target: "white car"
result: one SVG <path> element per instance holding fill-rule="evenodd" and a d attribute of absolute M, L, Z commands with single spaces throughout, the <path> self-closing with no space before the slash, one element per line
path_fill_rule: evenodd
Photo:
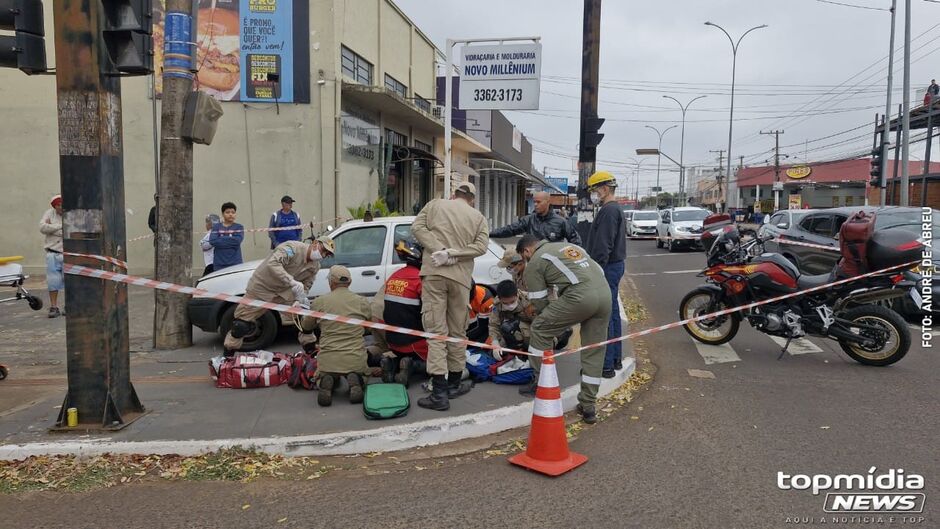
<path fill-rule="evenodd" d="M 711 214 L 709 210 L 693 207 L 679 207 L 661 210 L 657 228 L 657 248 L 666 247 L 671 253 L 680 247 L 694 247 L 702 245 L 700 240 L 703 228 L 703 220 Z"/>
<path fill-rule="evenodd" d="M 631 218 L 626 223 L 626 232 L 628 237 L 652 237 L 657 235 L 657 227 L 659 219 L 659 213 L 654 210 L 642 210 L 640 211 L 634 211 Z"/>
<path fill-rule="evenodd" d="M 340 264 L 348 267 L 352 275 L 351 290 L 368 298 L 376 293 L 390 275 L 404 266 L 393 248 L 399 240 L 411 238 L 411 225 L 415 216 L 377 218 L 368 222 L 360 220 L 349 221 L 330 233 L 336 245 L 335 256 L 321 261 L 321 268 L 308 294 L 308 298 L 314 298 L 328 292 L 327 273 L 332 264 Z M 188 304 L 189 317 L 193 325 L 207 332 L 218 332 L 224 336 L 232 326 L 235 304 L 204 297 L 193 297 Z M 201 278 L 194 286 L 208 291 L 238 296 L 244 295 L 249 279 L 262 260 L 256 260 L 221 270 Z M 493 286 L 505 279 L 511 279 L 509 273 L 497 265 L 504 251 L 503 247 L 491 240 L 486 253 L 474 261 L 473 279 L 479 284 Z M 256 332 L 245 340 L 244 348 L 248 350 L 265 348 L 273 342 L 281 325 L 293 324 L 290 319 L 281 318 L 278 313 L 270 311 L 257 320 Z"/>

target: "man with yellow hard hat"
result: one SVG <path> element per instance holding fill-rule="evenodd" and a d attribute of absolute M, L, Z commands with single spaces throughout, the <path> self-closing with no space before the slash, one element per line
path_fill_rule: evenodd
<path fill-rule="evenodd" d="M 591 258 L 600 265 L 610 288 L 612 303 L 607 339 L 611 339 L 622 335 L 619 301 L 619 285 L 625 271 L 624 262 L 626 255 L 626 238 L 624 217 L 620 206 L 615 197 L 617 182 L 611 173 L 599 170 L 589 177 L 587 184 L 593 204 L 600 206 L 590 227 L 586 249 Z M 622 341 L 607 345 L 602 376 L 606 378 L 612 378 L 617 370 L 622 369 Z"/>

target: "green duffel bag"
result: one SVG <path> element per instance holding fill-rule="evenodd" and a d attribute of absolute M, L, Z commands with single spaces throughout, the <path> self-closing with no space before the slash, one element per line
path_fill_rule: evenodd
<path fill-rule="evenodd" d="M 387 419 L 404 416 L 408 413 L 410 406 L 410 400 L 407 390 L 404 385 L 395 383 L 375 383 L 366 386 L 363 404 L 364 415 L 369 419 Z"/>

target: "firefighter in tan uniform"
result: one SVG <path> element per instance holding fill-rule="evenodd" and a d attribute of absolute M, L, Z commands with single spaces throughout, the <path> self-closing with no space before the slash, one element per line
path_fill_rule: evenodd
<path fill-rule="evenodd" d="M 371 371 L 367 364 L 367 356 L 362 327 L 346 323 L 319 319 L 307 316 L 301 321 L 301 332 L 309 337 L 306 341 L 313 339 L 313 330 L 320 328 L 318 363 L 317 370 L 318 402 L 319 406 L 330 406 L 332 402 L 332 393 L 341 377 L 346 378 L 349 388 L 349 399 L 352 404 L 362 403 L 364 394 L 364 376 Z M 350 291 L 351 275 L 347 267 L 336 265 L 330 268 L 328 277 L 330 292 L 315 299 L 311 305 L 312 310 L 369 321 L 373 316 L 369 300 Z"/>
<path fill-rule="evenodd" d="M 245 294 L 246 298 L 281 304 L 296 303 L 303 306 L 308 306 L 307 294 L 320 268 L 320 259 L 334 255 L 335 244 L 329 236 L 322 236 L 310 243 L 291 241 L 281 243 L 267 259 L 263 261 L 253 273 L 248 283 Z M 242 347 L 244 338 L 253 334 L 256 329 L 255 321 L 269 309 L 239 304 L 235 310 L 232 327 L 224 339 L 224 356 L 231 356 Z"/>
<path fill-rule="evenodd" d="M 532 395 L 537 382 L 541 356 L 544 351 L 555 347 L 555 339 L 571 326 L 580 323 L 581 343 L 585 345 L 606 341 L 611 308 L 611 295 L 602 268 L 588 256 L 585 250 L 576 245 L 562 242 L 551 243 L 538 240 L 535 236 L 526 235 L 518 243 L 516 249 L 527 261 L 525 279 L 529 289 L 529 300 L 535 307 L 538 314 L 532 323 L 529 350 L 533 355 L 530 362 L 535 372 L 532 384 Z M 595 402 L 601 379 L 606 348 L 601 346 L 591 348 L 581 353 L 581 390 L 578 395 L 578 410 L 587 424 L 596 422 Z M 550 300 L 548 294 L 552 286 L 558 290 L 558 300 Z"/>
<path fill-rule="evenodd" d="M 425 331 L 465 339 L 468 319 L 467 302 L 469 298 L 474 258 L 486 252 L 489 239 L 487 222 L 481 213 L 473 207 L 476 191 L 473 183 L 463 182 L 457 186 L 452 200 L 434 199 L 419 212 L 412 225 L 412 234 L 424 248 L 421 271 L 422 283 L 422 321 Z M 432 376 L 432 395 L 417 402 L 419 406 L 439 411 L 449 410 L 449 399 L 457 397 L 470 391 L 469 384 L 461 384 L 461 375 L 466 363 L 466 345 L 430 340 L 427 367 L 428 374 Z"/>

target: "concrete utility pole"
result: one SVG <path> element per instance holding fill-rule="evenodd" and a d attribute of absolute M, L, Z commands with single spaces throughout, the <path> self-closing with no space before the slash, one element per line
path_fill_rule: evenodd
<path fill-rule="evenodd" d="M 901 145 L 902 149 L 900 201 L 898 205 L 905 207 L 909 206 L 909 172 L 910 150 L 909 146 L 910 132 L 910 66 L 911 44 L 911 0 L 905 0 L 905 21 L 904 44 L 903 75 L 903 101 L 902 132 L 903 136 Z"/>
<path fill-rule="evenodd" d="M 723 211 L 722 192 L 722 185 L 724 162 L 724 156 L 725 150 L 711 150 L 708 152 L 714 153 L 718 153 L 719 157 L 718 160 L 719 164 L 718 169 L 718 174 L 716 178 L 718 186 L 717 205 L 717 209 L 719 212 Z"/>
<path fill-rule="evenodd" d="M 53 1 L 54 18 L 60 174 L 64 213 L 64 251 L 126 259 L 126 244 L 120 77 L 103 73 L 110 70 L 110 61 L 100 30 L 104 24 L 101 2 Z M 144 410 L 130 381 L 127 287 L 120 283 L 67 274 L 65 280 L 68 313 L 66 323 L 68 391 L 59 414 L 57 426 L 65 426 L 68 408 L 77 408 L 80 422 L 94 427 L 121 428 Z M 114 265 L 89 259 L 66 256 L 65 263 L 118 272 L 124 271 Z"/>
<path fill-rule="evenodd" d="M 193 213 L 192 187 L 193 171 L 193 143 L 182 137 L 183 113 L 186 99 L 192 91 L 193 73 L 182 64 L 176 64 L 164 68 L 163 81 L 159 187 L 157 191 L 156 280 L 185 285 L 192 284 L 192 247 Z M 192 329 L 186 309 L 188 296 L 155 289 L 154 334 L 154 348 L 169 349 L 186 347 L 192 344 Z M 179 27 L 191 26 L 194 0 L 166 0 L 167 20 L 180 20 Z"/>
<path fill-rule="evenodd" d="M 593 218 L 593 208 L 590 202 L 590 194 L 587 188 L 587 180 L 595 172 L 596 156 L 596 146 L 591 146 L 585 140 L 588 120 L 597 119 L 598 100 L 601 0 L 584 0 L 582 74 L 582 91 L 581 95 L 579 161 L 578 208 L 579 212 L 577 230 L 582 239 L 586 241 Z"/>
<path fill-rule="evenodd" d="M 760 131 L 760 134 L 765 135 L 775 135 L 775 175 L 773 192 L 774 194 L 774 211 L 779 210 L 779 190 L 777 189 L 777 185 L 780 181 L 780 156 L 779 135 L 785 133 L 781 129 L 767 132 Z"/>
<path fill-rule="evenodd" d="M 879 205 L 884 206 L 886 202 L 887 162 L 890 148 L 889 137 L 889 129 L 892 100 L 894 57 L 896 18 L 896 8 L 897 0 L 892 0 L 890 23 L 891 25 L 890 32 L 889 53 L 887 83 L 885 121 L 882 133 L 882 148 L 880 186 L 880 200 Z"/>

